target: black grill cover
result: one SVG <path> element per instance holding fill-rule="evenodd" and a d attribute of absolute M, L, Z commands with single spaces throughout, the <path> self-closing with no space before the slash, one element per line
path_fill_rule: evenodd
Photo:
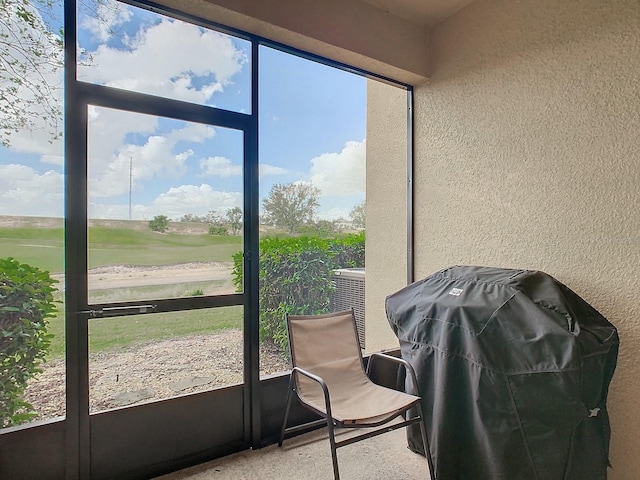
<path fill-rule="evenodd" d="M 400 342 L 402 356 L 415 368 L 437 480 L 606 480 L 610 432 L 606 403 L 608 389 L 616 365 L 619 340 L 616 329 L 597 311 L 567 287 L 543 272 L 457 265 L 439 272 L 408 286 L 386 298 L 387 319 Z M 418 428 L 408 432 L 409 448 L 424 454 Z"/>

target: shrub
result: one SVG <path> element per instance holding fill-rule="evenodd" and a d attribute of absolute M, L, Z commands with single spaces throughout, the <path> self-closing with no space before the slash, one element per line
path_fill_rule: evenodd
<path fill-rule="evenodd" d="M 238 252 L 232 255 L 233 263 L 233 267 L 232 271 L 233 281 L 237 292 L 243 292 L 243 272 L 244 256 L 242 252 Z"/>
<path fill-rule="evenodd" d="M 166 232 L 168 228 L 169 219 L 164 215 L 156 215 L 149 223 L 149 227 L 152 231 L 156 231 L 162 233 Z"/>
<path fill-rule="evenodd" d="M 56 310 L 53 299 L 54 281 L 47 272 L 26 264 L 21 264 L 13 258 L 0 259 L 0 427 L 6 427 L 26 422 L 36 415 L 32 410 L 32 406 L 22 398 L 28 380 L 40 372 L 39 365 L 43 362 L 53 336 L 47 333 L 47 318 L 53 317 Z"/>
<path fill-rule="evenodd" d="M 365 234 L 363 230 L 361 233 L 347 235 L 343 237 L 336 238 L 329 242 L 329 249 L 334 254 L 333 259 L 334 268 L 357 268 L 364 267 L 365 263 Z"/>
<path fill-rule="evenodd" d="M 287 352 L 287 339 L 284 319 L 286 314 L 314 314 L 323 313 L 329 310 L 331 295 L 335 288 L 333 280 L 333 270 L 337 268 L 364 266 L 364 233 L 337 238 L 325 239 L 316 237 L 264 238 L 260 241 L 259 293 L 260 311 L 260 340 L 274 342 L 282 352 Z M 242 276 L 243 256 L 238 252 L 234 257 L 234 283 L 240 292 L 243 285 Z"/>
<path fill-rule="evenodd" d="M 209 234 L 212 235 L 218 235 L 223 236 L 228 235 L 228 231 L 226 226 L 215 225 L 211 225 L 209 228 Z"/>

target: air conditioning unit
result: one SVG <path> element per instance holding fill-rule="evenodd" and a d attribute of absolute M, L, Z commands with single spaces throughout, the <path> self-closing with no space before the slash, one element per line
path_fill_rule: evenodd
<path fill-rule="evenodd" d="M 341 311 L 353 308 L 354 311 L 360 346 L 365 349 L 365 268 L 345 268 L 334 270 L 334 280 L 336 289 L 331 298 L 331 307 L 332 311 Z"/>

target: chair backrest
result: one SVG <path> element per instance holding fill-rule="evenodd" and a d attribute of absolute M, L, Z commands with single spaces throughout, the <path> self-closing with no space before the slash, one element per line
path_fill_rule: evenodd
<path fill-rule="evenodd" d="M 287 321 L 293 366 L 322 378 L 330 395 L 332 418 L 352 425 L 383 421 L 393 418 L 401 411 L 415 401 L 415 397 L 375 385 L 368 377 L 364 369 L 353 310 L 313 316 L 288 316 Z M 306 405 L 321 414 L 327 413 L 324 392 L 319 383 L 294 370 L 294 377 L 298 398 Z"/>
<path fill-rule="evenodd" d="M 353 366 L 356 360 L 362 370 L 362 356 L 358 340 L 357 331 L 353 310 L 319 315 L 288 315 L 287 322 L 292 361 L 293 366 L 302 368 L 313 373 L 319 369 L 324 370 L 327 365 L 349 365 Z"/>

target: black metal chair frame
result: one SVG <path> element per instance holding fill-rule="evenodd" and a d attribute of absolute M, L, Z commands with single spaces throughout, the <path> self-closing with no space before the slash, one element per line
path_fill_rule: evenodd
<path fill-rule="evenodd" d="M 286 434 L 310 430 L 325 425 L 328 429 L 333 467 L 334 480 L 340 480 L 337 455 L 337 449 L 344 446 L 418 423 L 420 427 L 422 439 L 430 476 L 434 480 L 433 474 L 434 470 L 430 452 L 426 428 L 423 421 L 422 409 L 420 403 L 420 397 L 416 397 L 416 401 L 397 415 L 404 417 L 401 422 L 387 425 L 397 417 L 389 418 L 379 422 L 363 424 L 347 424 L 332 418 L 330 392 L 324 380 L 320 377 L 299 367 L 293 367 L 290 378 L 284 415 L 278 446 L 282 447 Z M 326 413 L 304 404 L 303 405 L 322 417 L 321 419 L 290 427 L 286 427 L 294 391 L 297 395 L 296 372 L 318 383 L 323 390 Z M 374 353 L 370 355 L 365 374 L 369 376 L 374 359 L 381 358 L 398 364 L 404 367 L 411 377 L 413 385 L 417 385 L 417 378 L 411 365 L 403 359 L 380 353 Z M 335 429 L 340 428 L 374 428 L 382 426 L 384 427 L 339 441 L 335 440 Z M 416 408 L 417 415 L 407 420 L 407 412 L 412 408 Z"/>

